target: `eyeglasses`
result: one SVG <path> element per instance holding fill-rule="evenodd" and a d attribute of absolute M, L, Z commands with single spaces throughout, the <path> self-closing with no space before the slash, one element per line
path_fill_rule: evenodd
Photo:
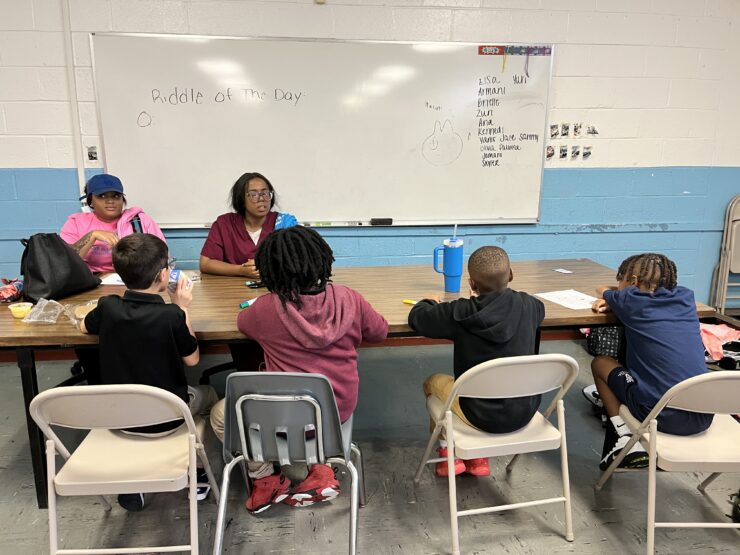
<path fill-rule="evenodd" d="M 273 197 L 273 191 L 260 191 L 262 192 L 254 191 L 247 191 L 246 194 L 247 197 L 254 202 L 258 202 L 258 200 L 271 200 Z"/>
<path fill-rule="evenodd" d="M 173 270 L 175 267 L 176 261 L 177 259 L 173 257 L 169 257 L 167 261 L 167 267 L 169 270 Z"/>

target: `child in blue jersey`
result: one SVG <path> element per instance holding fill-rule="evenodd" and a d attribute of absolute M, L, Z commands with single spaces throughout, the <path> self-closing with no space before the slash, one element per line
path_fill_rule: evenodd
<path fill-rule="evenodd" d="M 600 468 L 604 471 L 628 443 L 631 433 L 619 414 L 619 406 L 624 403 L 636 418 L 644 420 L 660 398 L 674 385 L 684 380 L 707 372 L 694 295 L 690 289 L 677 285 L 677 273 L 675 264 L 663 254 L 646 253 L 628 257 L 620 266 L 617 276 L 618 285 L 597 288 L 597 293 L 604 298 L 594 301 L 593 310 L 599 312 L 611 310 L 624 326 L 627 347 L 625 368 L 612 357 L 598 356 L 593 359 L 591 366 L 597 389 L 611 422 L 607 428 Z M 711 424 L 713 415 L 666 408 L 658 415 L 658 431 L 676 435 L 692 435 L 705 431 Z M 621 466 L 629 468 L 641 468 L 648 465 L 647 455 L 638 442 L 623 460 Z"/>

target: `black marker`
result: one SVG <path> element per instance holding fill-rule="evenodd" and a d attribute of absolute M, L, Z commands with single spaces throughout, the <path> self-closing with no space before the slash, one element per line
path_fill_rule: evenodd
<path fill-rule="evenodd" d="M 391 218 L 371 218 L 370 223 L 371 226 L 391 226 L 393 223 L 393 219 Z"/>

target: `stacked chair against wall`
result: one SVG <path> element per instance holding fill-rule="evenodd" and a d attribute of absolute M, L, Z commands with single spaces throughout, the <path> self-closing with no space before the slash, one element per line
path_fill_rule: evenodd
<path fill-rule="evenodd" d="M 446 404 L 433 396 L 427 397 L 427 409 L 435 425 L 422 460 L 414 479 L 417 484 L 426 464 L 447 461 L 452 544 L 452 555 L 459 555 L 458 517 L 554 503 L 563 503 L 565 516 L 565 539 L 573 542 L 572 520 L 563 397 L 577 377 L 579 364 L 572 358 L 561 354 L 539 355 L 501 358 L 485 362 L 473 367 L 456 380 Z M 458 511 L 456 495 L 456 479 L 454 471 L 454 457 L 465 460 L 484 457 L 513 456 L 507 467 L 507 472 L 511 471 L 519 454 L 560 449 L 561 472 L 563 495 L 557 497 Z M 556 391 L 554 398 L 544 413 L 537 412 L 527 426 L 515 432 L 503 434 L 490 434 L 469 426 L 451 412 L 451 405 L 456 396 L 480 398 L 511 398 L 545 393 Z M 448 457 L 444 459 L 429 459 L 430 453 L 443 430 L 446 438 Z M 557 427 L 553 426 L 547 419 L 557 409 Z"/>
<path fill-rule="evenodd" d="M 711 298 L 716 309 L 723 315 L 726 311 L 728 299 L 740 299 L 740 292 L 730 294 L 730 290 L 740 291 L 740 280 L 732 281 L 730 274 L 740 274 L 740 194 L 731 200 L 726 211 L 724 229 L 720 253 L 720 258 L 714 272 Z"/>
<path fill-rule="evenodd" d="M 222 549 L 230 473 L 237 464 L 243 465 L 247 462 L 275 462 L 281 465 L 326 463 L 339 464 L 347 468 L 351 479 L 350 494 L 350 514 L 349 553 L 354 554 L 356 550 L 358 507 L 365 504 L 364 480 L 361 454 L 357 445 L 351 442 L 353 417 L 341 424 L 333 391 L 329 381 L 324 375 L 308 373 L 261 372 L 237 372 L 229 375 L 226 383 L 223 455 L 226 463 L 223 473 L 222 492 L 218 512 L 213 554 L 220 554 Z"/>
<path fill-rule="evenodd" d="M 722 472 L 740 472 L 740 424 L 732 415 L 740 414 L 740 371 L 716 371 L 687 379 L 668 390 L 643 422 L 636 419 L 624 404 L 620 408 L 620 415 L 633 433 L 633 437 L 604 473 L 595 487 L 600 490 L 635 443 L 639 440 L 649 454 L 647 524 L 647 555 L 654 554 L 655 528 L 740 528 L 740 523 L 724 522 L 655 522 L 656 500 L 656 480 L 657 468 L 667 471 L 712 473 L 697 488 L 703 494 L 706 487 Z M 677 436 L 657 432 L 657 415 L 667 407 L 696 412 L 715 414 L 712 425 L 704 432 L 690 436 Z"/>
<path fill-rule="evenodd" d="M 46 437 L 50 554 L 183 552 L 198 553 L 198 531 L 196 459 L 202 461 L 217 501 L 220 495 L 201 441 L 206 424 L 197 417 L 197 426 L 186 403 L 170 392 L 153 386 L 129 385 L 80 386 L 60 387 L 45 391 L 36 396 L 30 404 L 30 414 Z M 106 511 L 112 510 L 103 495 L 180 491 L 188 487 L 190 515 L 190 543 L 175 546 L 83 549 L 58 549 L 57 496 L 80 496 L 99 495 Z M 160 424 L 180 419 L 185 422 L 171 434 L 161 437 L 145 437 L 123 433 L 117 430 Z M 60 427 L 91 430 L 79 446 L 71 454 L 52 427 Z M 56 454 L 61 454 L 64 462 L 57 473 Z M 134 530 L 127 535 L 137 537 Z"/>

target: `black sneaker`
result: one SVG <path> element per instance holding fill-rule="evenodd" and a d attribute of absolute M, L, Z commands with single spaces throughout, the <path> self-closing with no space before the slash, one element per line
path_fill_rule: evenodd
<path fill-rule="evenodd" d="M 136 493 L 134 494 L 118 494 L 118 502 L 121 507 L 130 512 L 138 512 L 144 509 L 145 503 L 144 493 Z"/>
<path fill-rule="evenodd" d="M 732 494 L 731 497 L 735 499 L 732 502 L 732 506 L 731 517 L 734 523 L 740 523 L 740 490 L 738 493 Z"/>
<path fill-rule="evenodd" d="M 201 468 L 197 468 L 196 474 L 198 486 L 196 492 L 196 497 L 197 501 L 201 501 L 206 499 L 210 493 L 211 489 L 210 483 L 205 469 Z"/>
<path fill-rule="evenodd" d="M 618 436 L 611 425 L 607 425 L 607 436 L 605 440 L 604 452 L 599 467 L 604 472 L 609 466 L 619 455 L 622 450 L 632 438 L 632 434 Z M 618 468 L 633 469 L 637 469 L 646 468 L 649 463 L 649 459 L 648 455 L 639 442 L 636 442 L 627 455 L 622 460 Z M 612 434 L 616 439 L 611 439 Z M 613 431 L 609 433 L 610 428 Z"/>

